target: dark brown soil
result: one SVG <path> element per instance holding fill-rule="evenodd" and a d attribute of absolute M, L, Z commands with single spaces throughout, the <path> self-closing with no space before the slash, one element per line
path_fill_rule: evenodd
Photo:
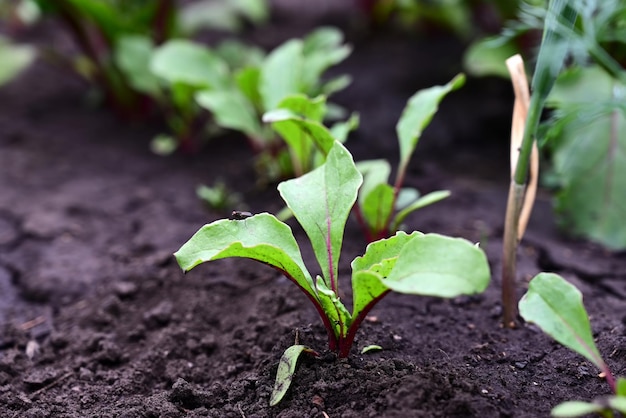
<path fill-rule="evenodd" d="M 490 259 L 494 280 L 484 295 L 447 300 L 393 294 L 381 302 L 358 335 L 351 358 L 341 362 L 326 354 L 321 360 L 303 358 L 288 396 L 273 409 L 268 402 L 279 357 L 298 331 L 301 342 L 324 353 L 326 335 L 313 308 L 291 283 L 269 268 L 241 260 L 226 260 L 203 265 L 183 277 L 171 254 L 203 224 L 225 215 L 207 211 L 195 196 L 194 187 L 221 178 L 243 194 L 251 211 L 277 212 L 282 206 L 275 190 L 257 191 L 249 152 L 236 134 L 213 142 L 199 155 L 162 158 L 149 153 L 148 142 L 159 126 L 129 126 L 102 110 L 86 106 L 84 86 L 41 62 L 14 83 L 0 91 L 0 417 L 454 417 L 544 417 L 556 403 L 569 399 L 592 399 L 610 391 L 592 364 L 557 344 L 531 326 L 508 331 L 500 328 L 499 278 L 502 224 L 507 186 L 507 142 L 512 98 L 508 84 L 497 80 L 470 80 L 467 86 L 447 99 L 419 146 L 406 184 L 426 192 L 442 188 L 451 189 L 452 197 L 409 218 L 409 229 L 450 234 L 481 242 Z M 385 34 L 366 35 L 354 32 L 355 53 L 340 69 L 353 75 L 355 83 L 336 100 L 362 114 L 362 126 L 347 144 L 357 159 L 382 158 L 397 160 L 394 125 L 407 98 L 417 89 L 449 80 L 459 69 L 461 45 L 445 37 L 422 38 Z M 626 375 L 626 262 L 624 254 L 612 254 L 594 245 L 561 237 L 554 227 L 548 194 L 542 193 L 520 255 L 519 293 L 523 292 L 530 277 L 542 270 L 557 271 L 582 289 L 599 348 L 616 374 Z M 365 249 L 355 221 L 349 222 L 342 261 L 343 289 L 349 289 L 349 261 Z M 305 28 L 263 29 L 255 36 L 268 46 Z M 381 345 L 384 350 L 360 355 L 361 347 L 371 344 Z M 304 251 L 309 266 L 315 266 L 309 251 Z"/>

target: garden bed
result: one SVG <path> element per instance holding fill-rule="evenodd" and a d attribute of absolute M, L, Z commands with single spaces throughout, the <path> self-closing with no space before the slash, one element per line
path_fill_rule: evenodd
<path fill-rule="evenodd" d="M 323 353 L 326 334 L 315 311 L 296 288 L 273 270 L 237 258 L 206 264 L 183 276 L 171 254 L 203 224 L 226 215 L 206 210 L 193 192 L 196 186 L 222 177 L 232 189 L 242 191 L 251 212 L 279 212 L 282 203 L 274 189 L 259 190 L 244 139 L 236 135 L 217 139 L 197 155 L 154 156 L 148 150 L 149 139 L 161 129 L 158 122 L 134 127 L 86 104 L 84 86 L 41 61 L 0 93 L 0 412 L 6 417 L 322 417 L 444 417 L 547 416 L 552 407 L 565 399 L 590 399 L 610 392 L 593 365 L 527 325 L 511 331 L 500 328 L 500 267 L 502 231 L 508 181 L 508 138 L 512 96 L 509 85 L 499 80 L 473 80 L 446 100 L 418 147 L 406 183 L 425 192 L 449 188 L 453 196 L 408 218 L 408 229 L 449 234 L 480 242 L 490 261 L 493 279 L 485 294 L 448 300 L 392 294 L 374 309 L 358 335 L 351 357 L 340 362 L 328 353 L 317 360 L 303 358 L 290 391 L 278 407 L 267 406 L 280 354 L 299 336 L 301 342 Z M 335 98 L 341 105 L 361 113 L 361 127 L 346 144 L 357 159 L 382 158 L 397 161 L 394 125 L 408 97 L 418 89 L 447 81 L 458 72 L 462 46 L 444 35 L 425 38 L 388 33 L 366 34 L 355 31 L 348 35 L 356 50 L 336 71 L 352 74 L 355 83 Z M 518 291 L 521 296 L 530 278 L 540 271 L 557 271 L 583 290 L 598 346 L 617 376 L 626 373 L 625 325 L 626 265 L 624 254 L 609 253 L 592 244 L 563 238 L 555 228 L 548 194 L 541 194 L 520 253 Z M 349 275 L 349 260 L 363 252 L 366 246 L 354 220 L 349 221 L 340 268 L 345 289 Z M 305 34 L 305 27 L 294 24 L 250 35 L 270 47 L 291 36 Z M 360 355 L 361 347 L 376 343 L 384 349 Z M 306 264 L 315 266 L 311 251 L 304 251 Z M 305 236 L 293 223 L 297 238 Z"/>

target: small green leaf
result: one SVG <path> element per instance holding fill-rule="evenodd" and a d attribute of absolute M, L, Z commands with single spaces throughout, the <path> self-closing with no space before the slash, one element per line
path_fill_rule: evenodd
<path fill-rule="evenodd" d="M 319 275 L 316 280 L 316 288 L 319 302 L 323 309 L 333 328 L 334 333 L 337 338 L 345 337 L 352 319 L 351 315 L 342 302 L 337 294 L 326 286 L 323 280 Z"/>
<path fill-rule="evenodd" d="M 331 136 L 341 143 L 345 143 L 350 132 L 357 129 L 359 126 L 360 121 L 358 113 L 352 113 L 348 120 L 341 122 L 337 122 L 330 128 Z"/>
<path fill-rule="evenodd" d="M 154 54 L 150 63 L 150 67 L 153 73 L 170 83 L 183 83 L 198 88 L 225 88 L 229 86 L 228 68 L 225 62 L 214 54 L 207 47 L 185 40 L 171 40 L 159 47 Z"/>
<path fill-rule="evenodd" d="M 608 402 L 611 408 L 616 410 L 622 413 L 626 413 L 626 396 L 613 396 L 608 399 Z"/>
<path fill-rule="evenodd" d="M 594 342 L 588 317 L 583 304 L 581 292 L 574 286 L 556 274 L 548 273 L 540 273 L 531 280 L 528 291 L 519 302 L 519 310 L 522 317 L 528 322 L 534 323 L 546 333 L 560 343 L 585 357 L 592 362 L 601 370 L 605 370 L 606 366 Z"/>
<path fill-rule="evenodd" d="M 291 385 L 295 372 L 299 356 L 304 352 L 313 351 L 303 345 L 294 345 L 287 348 L 281 357 L 278 367 L 274 387 L 270 399 L 270 406 L 275 406 L 281 401 Z"/>
<path fill-rule="evenodd" d="M 283 272 L 293 280 L 304 290 L 317 299 L 316 293 L 312 279 L 305 266 L 301 256 L 300 250 L 289 226 L 277 220 L 273 215 L 262 213 L 243 220 L 231 220 L 223 219 L 204 226 L 174 254 L 180 267 L 185 271 L 190 270 L 201 263 L 229 257 L 243 257 L 259 261 L 271 266 Z"/>
<path fill-rule="evenodd" d="M 283 182 L 278 186 L 278 190 L 309 238 L 327 284 L 332 290 L 337 291 L 337 267 L 341 250 L 345 225 L 350 212 L 356 200 L 358 190 L 363 178 L 356 168 L 351 155 L 342 144 L 336 142 L 328 154 L 326 161 L 323 165 L 301 177 Z"/>
<path fill-rule="evenodd" d="M 18 74 L 32 63 L 36 55 L 34 47 L 28 46 L 19 46 L 11 44 L 4 37 L 0 37 L 0 86 L 8 82 L 18 75 Z"/>
<path fill-rule="evenodd" d="M 465 75 L 459 74 L 447 84 L 442 86 L 434 86 L 417 92 L 410 98 L 397 124 L 396 129 L 400 147 L 400 159 L 401 165 L 407 164 L 417 144 L 422 132 L 432 119 L 438 108 L 439 103 L 448 93 L 461 87 L 465 81 Z"/>
<path fill-rule="evenodd" d="M 281 101 L 287 96 L 300 93 L 301 80 L 300 76 L 303 64 L 302 47 L 303 49 L 302 41 L 293 39 L 287 42 L 272 51 L 267 57 L 261 67 L 259 90 L 263 101 L 264 109 L 267 110 L 275 109 Z"/>
<path fill-rule="evenodd" d="M 272 127 L 282 137 L 289 147 L 293 162 L 298 165 L 296 172 L 301 171 L 301 174 L 310 170 L 312 159 L 313 146 L 316 145 L 319 150 L 325 155 L 330 151 L 334 144 L 335 140 L 330 132 L 322 123 L 301 117 L 292 111 L 287 109 L 278 109 L 263 114 L 263 121 L 267 123 L 272 123 Z"/>
<path fill-rule="evenodd" d="M 469 74 L 476 76 L 489 76 L 494 75 L 508 79 L 510 75 L 506 66 L 505 61 L 520 51 L 512 40 L 507 42 L 502 42 L 499 37 L 490 37 L 473 42 L 467 49 L 464 55 L 464 67 Z"/>
<path fill-rule="evenodd" d="M 418 190 L 414 188 L 402 187 L 399 192 L 396 200 L 395 207 L 396 210 L 401 210 L 405 208 L 411 204 L 417 201 L 420 196 L 420 194 Z"/>
<path fill-rule="evenodd" d="M 361 173 L 363 177 L 363 184 L 359 192 L 359 204 L 362 210 L 365 198 L 369 195 L 374 188 L 380 184 L 387 184 L 391 170 L 391 166 L 387 160 L 381 159 L 373 160 L 360 161 L 356 163 L 356 167 Z"/>
<path fill-rule="evenodd" d="M 263 132 L 256 113 L 253 106 L 248 100 L 239 90 L 232 89 L 230 90 L 208 90 L 197 93 L 195 97 L 198 104 L 212 112 L 218 125 L 222 127 L 241 131 L 249 137 L 261 137 Z"/>
<path fill-rule="evenodd" d="M 260 69 L 255 67 L 246 67 L 235 72 L 234 78 L 237 85 L 241 91 L 254 105 L 256 109 L 260 109 L 262 105 L 262 101 L 259 90 L 260 76 Z"/>
<path fill-rule="evenodd" d="M 314 98 L 310 98 L 302 94 L 298 94 L 292 95 L 283 98 L 276 108 L 281 109 L 286 109 L 292 112 L 302 118 L 318 122 L 321 122 L 326 112 L 326 97 L 320 96 Z"/>
<path fill-rule="evenodd" d="M 421 197 L 405 208 L 396 214 L 392 226 L 392 231 L 397 230 L 402 223 L 409 214 L 417 210 L 440 201 L 450 196 L 450 191 L 435 191 Z"/>
<path fill-rule="evenodd" d="M 626 378 L 621 377 L 617 379 L 616 384 L 616 394 L 619 396 L 626 397 Z"/>
<path fill-rule="evenodd" d="M 368 352 L 374 351 L 378 351 L 384 349 L 379 345 L 370 345 L 363 347 L 361 351 L 361 354 L 364 354 Z"/>
<path fill-rule="evenodd" d="M 118 40 L 116 48 L 114 50 L 114 58 L 117 65 L 126 76 L 131 86 L 136 90 L 154 96 L 160 95 L 160 84 L 158 78 L 150 71 L 149 63 L 154 50 L 154 46 L 150 38 L 146 36 L 134 35 L 136 36 L 125 36 Z"/>
<path fill-rule="evenodd" d="M 394 191 L 393 187 L 385 183 L 380 183 L 370 191 L 364 199 L 361 210 L 364 218 L 371 231 L 375 233 L 386 230 L 390 217 L 393 211 L 394 203 Z"/>
<path fill-rule="evenodd" d="M 597 413 L 603 410 L 604 408 L 597 404 L 580 401 L 569 401 L 560 404 L 551 410 L 551 414 L 553 417 L 564 418 L 573 417 L 577 417 L 593 413 Z"/>
<path fill-rule="evenodd" d="M 350 55 L 352 48 L 347 45 L 341 45 L 342 35 L 337 29 L 331 28 L 321 28 L 304 40 L 305 44 L 303 49 L 304 59 L 303 63 L 301 81 L 304 91 L 311 92 L 314 94 L 318 93 L 315 89 L 319 84 L 321 76 L 328 68 L 341 62 Z M 334 39 L 338 32 L 339 36 L 335 41 L 331 40 L 327 43 L 315 41 L 314 43 L 308 42 L 311 37 L 323 31 L 328 33 L 335 32 L 331 35 Z M 341 83 L 345 83 L 348 79 L 343 79 Z"/>
<path fill-rule="evenodd" d="M 433 296 L 449 298 L 467 294 L 474 294 L 484 291 L 489 282 L 490 276 L 489 266 L 484 252 L 476 246 L 464 239 L 448 237 L 436 234 L 417 235 L 405 244 L 393 269 L 384 284 L 392 290 L 402 293 Z"/>
<path fill-rule="evenodd" d="M 395 235 L 389 238 L 373 242 L 368 245 L 364 255 L 356 258 L 352 262 L 353 312 L 352 317 L 355 318 L 373 301 L 389 290 L 385 280 L 391 273 L 404 246 L 411 240 L 422 233 L 416 231 L 409 235 L 404 232 L 399 232 Z"/>

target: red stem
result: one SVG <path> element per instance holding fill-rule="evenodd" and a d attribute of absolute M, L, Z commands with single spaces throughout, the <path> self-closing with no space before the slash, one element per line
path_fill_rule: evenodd
<path fill-rule="evenodd" d="M 284 270 L 272 265 L 266 264 L 274 268 L 282 273 L 300 289 L 314 305 L 326 329 L 328 336 L 328 343 L 330 351 L 337 351 L 338 347 L 338 339 L 335 334 L 334 329 L 330 321 L 323 308 L 320 304 L 318 300 L 298 283 L 298 281 L 296 280 Z"/>
<path fill-rule="evenodd" d="M 346 358 L 349 354 L 354 341 L 355 336 L 362 322 L 374 306 L 385 296 L 391 291 L 387 290 L 381 294 L 370 302 L 354 319 L 350 325 L 348 332 L 345 337 L 341 337 L 339 340 L 339 358 Z"/>

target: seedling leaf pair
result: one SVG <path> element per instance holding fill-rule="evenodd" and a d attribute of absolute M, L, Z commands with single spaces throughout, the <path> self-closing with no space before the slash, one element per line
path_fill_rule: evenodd
<path fill-rule="evenodd" d="M 598 399 L 591 403 L 579 401 L 572 401 L 563 403 L 552 409 L 552 415 L 556 417 L 576 417 L 596 412 L 604 416 L 613 416 L 611 409 L 626 413 L 626 379 L 620 378 L 616 382 L 610 370 L 598 351 L 594 341 L 588 316 L 582 301 L 582 296 L 581 292 L 558 275 L 550 273 L 540 273 L 530 283 L 528 291 L 519 303 L 519 311 L 521 315 L 527 322 L 534 323 L 546 333 L 560 343 L 583 356 L 596 365 L 604 375 L 615 396 Z"/>

